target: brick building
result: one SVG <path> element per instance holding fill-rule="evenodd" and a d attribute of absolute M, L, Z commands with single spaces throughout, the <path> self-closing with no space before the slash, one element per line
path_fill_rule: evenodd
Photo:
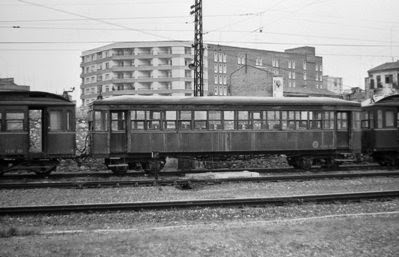
<path fill-rule="evenodd" d="M 83 52 L 81 66 L 82 70 L 81 97 L 84 106 L 96 99 L 100 92 L 104 98 L 114 95 L 134 94 L 143 95 L 193 95 L 193 71 L 188 68 L 188 64 L 193 63 L 193 50 L 189 41 L 153 41 L 149 42 L 123 42 L 115 43 Z M 303 47 L 288 49 L 282 52 L 254 49 L 212 44 L 204 44 L 204 95 L 271 95 L 273 77 L 282 77 L 284 96 L 312 95 L 317 96 L 335 96 L 335 94 L 325 89 L 323 85 L 323 68 L 322 57 L 316 56 L 314 47 Z"/>

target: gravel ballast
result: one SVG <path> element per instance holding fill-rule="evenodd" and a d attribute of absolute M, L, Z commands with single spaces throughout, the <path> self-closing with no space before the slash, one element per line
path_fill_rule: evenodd
<path fill-rule="evenodd" d="M 399 190 L 399 178 L 385 178 L 365 178 L 346 180 L 326 180 L 295 182 L 285 182 L 237 183 L 227 183 L 212 185 L 198 185 L 194 184 L 194 189 L 190 190 L 180 190 L 173 186 L 157 187 L 139 187 L 83 189 L 52 189 L 0 190 L 0 206 L 43 205 L 99 203 L 113 203 L 126 202 L 149 201 L 183 200 L 194 199 L 210 199 L 231 198 L 254 197 L 266 197 L 309 194 L 319 194 L 353 192 L 370 191 L 395 190 Z"/>

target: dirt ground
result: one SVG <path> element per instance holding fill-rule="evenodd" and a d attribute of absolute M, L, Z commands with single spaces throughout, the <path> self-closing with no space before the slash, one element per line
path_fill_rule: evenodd
<path fill-rule="evenodd" d="M 396 256 L 399 251 L 399 211 L 369 214 L 360 214 L 330 215 L 315 217 L 262 220 L 215 221 L 178 225 L 172 225 L 164 226 L 156 224 L 126 229 L 112 229 L 68 231 L 50 231 L 44 234 L 4 238 L 0 239 L 0 256 L 178 256 L 286 256 Z"/>

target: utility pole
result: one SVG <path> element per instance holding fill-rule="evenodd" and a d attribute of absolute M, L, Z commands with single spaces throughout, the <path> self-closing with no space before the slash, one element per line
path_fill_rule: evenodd
<path fill-rule="evenodd" d="M 191 10 L 190 14 L 195 16 L 194 29 L 195 29 L 194 44 L 192 45 L 194 48 L 194 64 L 190 66 L 194 71 L 194 96 L 204 96 L 203 79 L 203 49 L 202 16 L 202 0 L 195 0 L 195 4 L 191 6 Z"/>

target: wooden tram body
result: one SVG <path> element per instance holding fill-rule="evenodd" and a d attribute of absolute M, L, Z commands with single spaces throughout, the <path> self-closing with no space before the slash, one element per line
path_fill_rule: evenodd
<path fill-rule="evenodd" d="M 148 167 L 151 162 L 151 157 L 155 152 L 162 159 L 167 157 L 204 159 L 229 158 L 233 155 L 248 155 L 270 153 L 286 154 L 291 165 L 302 168 L 309 168 L 316 160 L 333 166 L 335 158 L 342 153 L 361 153 L 360 104 L 333 98 L 283 98 L 253 97 L 173 97 L 151 96 L 120 96 L 94 101 L 91 107 L 91 127 L 90 147 L 92 156 L 105 158 L 105 162 L 111 170 L 118 172 L 138 162 L 144 167 Z"/>
<path fill-rule="evenodd" d="M 376 101 L 372 100 L 368 100 L 362 103 L 362 150 L 364 153 L 371 154 L 375 161 L 382 165 L 386 165 L 399 166 L 399 95 L 390 95 L 392 96 L 385 97 Z"/>
<path fill-rule="evenodd" d="M 56 168 L 58 158 L 74 158 L 76 145 L 75 138 L 75 104 L 59 95 L 44 92 L 22 91 L 5 91 L 0 93 L 0 172 L 5 172 L 14 169 L 26 169 L 31 170 L 39 174 L 47 174 Z"/>

